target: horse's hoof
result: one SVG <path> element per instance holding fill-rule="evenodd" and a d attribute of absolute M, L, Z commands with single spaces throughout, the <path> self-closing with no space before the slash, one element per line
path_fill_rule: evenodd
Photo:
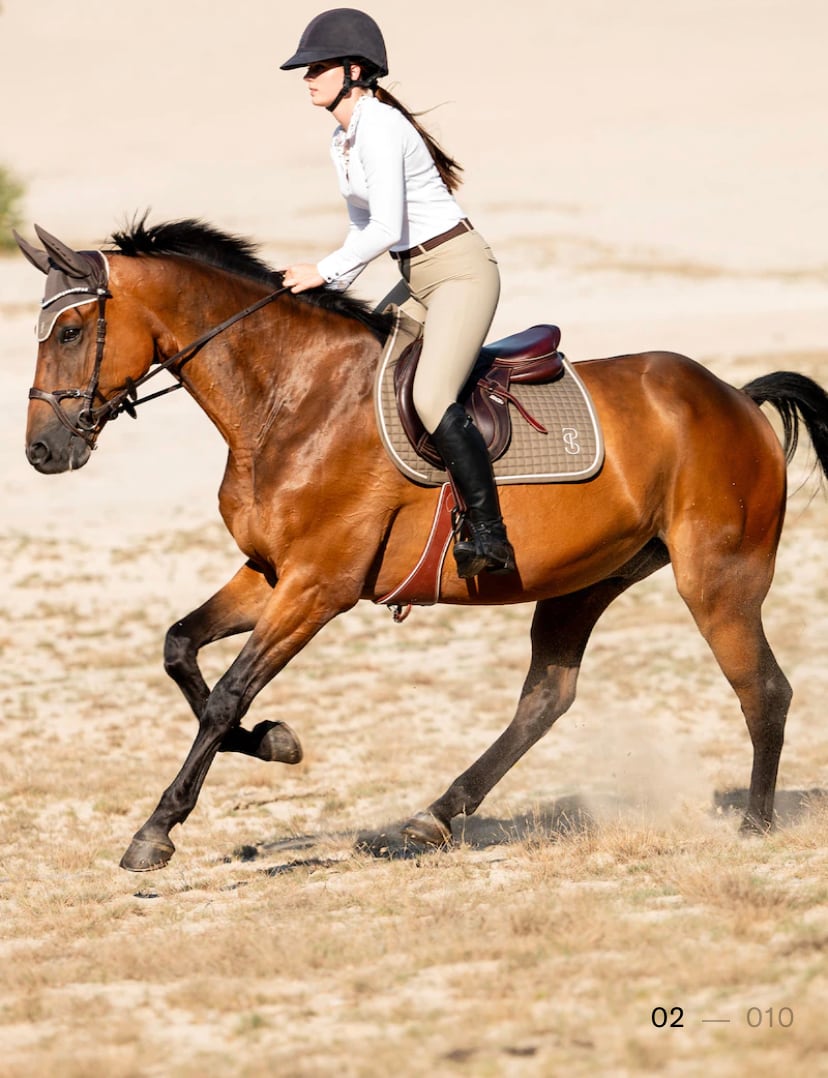
<path fill-rule="evenodd" d="M 301 744 L 297 736 L 287 723 L 279 721 L 264 720 L 256 725 L 251 733 L 251 737 L 257 740 L 258 744 L 255 753 L 257 758 L 271 762 L 280 762 L 293 765 L 300 762 L 304 756 Z"/>
<path fill-rule="evenodd" d="M 450 844 L 452 840 L 451 829 L 444 824 L 431 812 L 425 811 L 418 814 L 409 820 L 401 829 L 404 839 L 416 845 L 429 846 L 441 848 Z"/>
<path fill-rule="evenodd" d="M 167 864 L 175 850 L 173 843 L 168 839 L 164 841 L 142 839 L 135 836 L 120 862 L 120 867 L 126 870 L 134 872 L 144 872 L 162 868 Z"/>

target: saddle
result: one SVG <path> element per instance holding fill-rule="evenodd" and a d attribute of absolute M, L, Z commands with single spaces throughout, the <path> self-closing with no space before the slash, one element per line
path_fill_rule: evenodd
<path fill-rule="evenodd" d="M 459 402 L 471 417 L 484 439 L 492 461 L 496 461 L 506 452 L 512 437 L 512 423 L 509 404 L 513 404 L 524 420 L 540 433 L 548 433 L 545 427 L 534 418 L 510 391 L 511 384 L 539 384 L 551 382 L 560 377 L 564 370 L 562 357 L 558 350 L 561 335 L 558 326 L 538 325 L 484 346 L 459 397 Z M 394 370 L 394 387 L 401 424 L 414 450 L 432 466 L 443 469 L 444 464 L 417 414 L 413 401 L 413 384 L 423 340 L 421 335 L 404 350 Z"/>

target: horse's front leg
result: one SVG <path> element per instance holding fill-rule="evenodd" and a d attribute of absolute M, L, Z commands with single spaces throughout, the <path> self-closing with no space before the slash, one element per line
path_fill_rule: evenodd
<path fill-rule="evenodd" d="M 197 661 L 199 649 L 214 641 L 253 629 L 273 592 L 275 577 L 248 561 L 224 587 L 201 606 L 170 627 L 165 640 L 164 657 L 165 670 L 178 685 L 197 718 L 201 718 L 210 693 Z M 233 751 L 265 760 L 296 764 L 302 759 L 302 748 L 297 736 L 286 723 L 264 720 L 251 731 L 236 726 L 229 730 L 218 751 Z"/>
<path fill-rule="evenodd" d="M 257 694 L 309 641 L 329 620 L 357 601 L 336 601 L 333 588 L 326 588 L 319 579 L 298 572 L 280 579 L 242 651 L 209 695 L 199 718 L 199 729 L 191 749 L 179 773 L 163 794 L 156 809 L 135 835 L 121 862 L 121 867 L 134 871 L 143 871 L 163 867 L 171 857 L 175 848 L 169 836 L 170 829 L 187 818 L 195 806 L 202 785 L 213 759 L 230 731 L 238 724 Z"/>

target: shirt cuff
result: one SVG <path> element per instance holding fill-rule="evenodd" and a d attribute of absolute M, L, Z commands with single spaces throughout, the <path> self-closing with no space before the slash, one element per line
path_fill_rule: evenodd
<path fill-rule="evenodd" d="M 326 282 L 326 287 L 338 291 L 345 290 L 359 274 L 364 267 L 359 265 L 355 270 L 336 273 L 336 263 L 339 252 L 335 253 L 322 259 L 317 265 L 317 270 Z"/>

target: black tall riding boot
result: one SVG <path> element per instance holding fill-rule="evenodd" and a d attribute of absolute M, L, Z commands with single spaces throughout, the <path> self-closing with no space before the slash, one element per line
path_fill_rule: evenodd
<path fill-rule="evenodd" d="M 515 570 L 514 551 L 507 537 L 490 459 L 482 436 L 462 407 L 457 403 L 450 405 L 430 439 L 440 454 L 466 505 L 467 512 L 466 521 L 471 535 L 470 539 L 456 541 L 454 551 L 458 574 L 463 579 L 471 578 L 484 571 L 497 572 L 511 572 Z"/>

